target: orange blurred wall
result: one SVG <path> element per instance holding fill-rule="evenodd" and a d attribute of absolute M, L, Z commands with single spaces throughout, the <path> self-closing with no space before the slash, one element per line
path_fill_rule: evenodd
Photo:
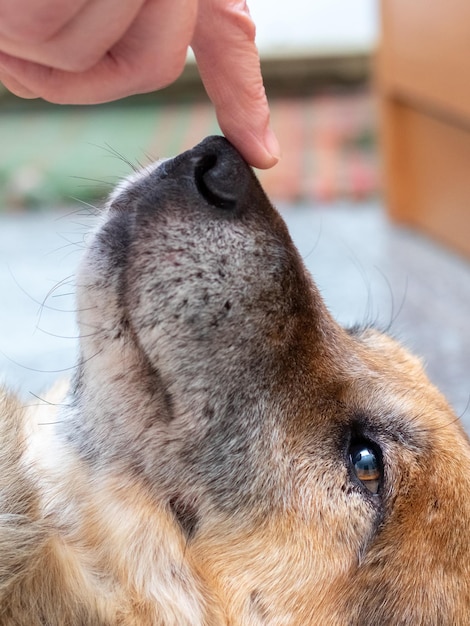
<path fill-rule="evenodd" d="M 377 82 L 380 102 L 385 181 L 388 208 L 392 218 L 420 229 L 460 252 L 470 257 L 470 0 L 447 0 L 443 3 L 426 0 L 382 0 L 382 31 L 377 66 Z"/>

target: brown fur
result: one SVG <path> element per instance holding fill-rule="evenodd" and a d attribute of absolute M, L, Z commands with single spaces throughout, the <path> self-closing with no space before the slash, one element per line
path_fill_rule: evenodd
<path fill-rule="evenodd" d="M 88 249 L 78 275 L 78 316 L 81 333 L 80 357 L 74 381 L 53 390 L 42 406 L 25 407 L 4 391 L 0 397 L 0 619 L 2 626 L 148 625 L 316 625 L 335 626 L 390 625 L 456 626 L 470 623 L 470 573 L 468 541 L 470 526 L 470 446 L 464 431 L 446 401 L 429 382 L 419 361 L 388 337 L 372 329 L 345 331 L 333 321 L 305 270 L 280 217 L 270 205 L 248 167 L 224 140 L 210 138 L 188 153 L 147 170 L 118 187 L 109 202 L 106 215 Z M 374 450 L 381 469 L 380 490 L 374 496 L 357 477 L 350 457 L 355 444 Z"/>

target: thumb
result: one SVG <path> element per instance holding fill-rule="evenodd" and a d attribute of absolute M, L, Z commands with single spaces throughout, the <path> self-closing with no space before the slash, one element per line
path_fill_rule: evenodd
<path fill-rule="evenodd" d="M 262 169 L 271 167 L 279 160 L 280 152 L 277 140 L 269 125 L 269 109 L 261 76 L 259 56 L 254 42 L 255 28 L 250 16 L 245 2 L 241 0 L 199 0 L 198 20 L 191 45 L 195 55 L 201 77 L 208 95 L 215 107 L 219 124 L 225 135 L 251 165 Z"/>

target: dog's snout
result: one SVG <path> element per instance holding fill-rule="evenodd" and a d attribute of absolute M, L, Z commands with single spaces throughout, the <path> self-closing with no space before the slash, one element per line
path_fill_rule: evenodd
<path fill-rule="evenodd" d="M 235 208 L 252 176 L 251 170 L 228 141 L 221 137 L 209 137 L 198 145 L 193 151 L 192 160 L 194 164 L 194 176 L 197 190 L 207 203 L 217 208 L 230 210 Z"/>

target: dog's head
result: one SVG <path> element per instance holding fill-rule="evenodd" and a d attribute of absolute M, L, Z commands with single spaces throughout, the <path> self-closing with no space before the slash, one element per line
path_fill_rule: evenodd
<path fill-rule="evenodd" d="M 429 383 L 419 362 L 391 339 L 373 330 L 343 330 L 329 315 L 290 238 L 282 219 L 270 204 L 252 172 L 226 140 L 216 136 L 172 160 L 163 161 L 120 186 L 110 199 L 104 222 L 94 236 L 79 273 L 79 321 L 81 332 L 81 365 L 75 383 L 73 402 L 78 415 L 72 438 L 92 467 L 112 466 L 137 478 L 157 502 L 168 507 L 185 538 L 194 567 L 219 599 L 230 624 L 467 624 L 470 607 L 470 569 L 467 538 L 470 528 L 470 446 L 460 425 L 439 392 Z"/>

